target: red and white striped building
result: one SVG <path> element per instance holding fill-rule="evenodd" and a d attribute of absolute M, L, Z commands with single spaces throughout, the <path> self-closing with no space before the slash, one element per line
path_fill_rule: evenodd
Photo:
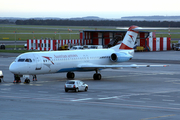
<path fill-rule="evenodd" d="M 69 47 L 75 45 L 90 45 L 88 44 L 95 45 L 106 45 L 117 35 L 125 36 L 126 31 L 84 31 L 80 33 L 80 39 L 64 40 L 36 40 L 28 39 L 27 42 L 27 50 L 33 50 L 33 49 L 42 51 L 57 50 L 58 50 L 58 48 L 67 44 Z M 148 50 L 153 51 L 157 51 L 170 50 L 171 48 L 171 38 L 167 37 L 164 37 L 156 38 L 153 32 L 149 34 L 149 37 L 148 34 L 148 32 L 140 32 L 138 36 L 137 43 L 138 46 L 142 46 L 145 48 L 151 48 Z M 148 36 L 148 38 L 146 37 Z"/>
<path fill-rule="evenodd" d="M 157 38 L 147 38 L 147 46 L 149 46 L 151 52 L 152 51 L 158 51 L 171 50 L 171 41 L 170 43 L 171 39 L 172 38 L 166 37 L 159 37 Z"/>
<path fill-rule="evenodd" d="M 149 37 L 147 39 L 137 39 L 137 45 L 139 46 L 143 46 L 145 48 L 149 47 L 149 50 L 152 51 L 160 51 L 171 50 L 171 38 L 169 37 L 157 37 L 156 39 L 155 34 L 156 33 L 152 32 L 149 34 Z M 140 38 L 144 37 L 142 36 L 140 36 Z"/>
<path fill-rule="evenodd" d="M 54 50 L 58 50 L 58 48 L 65 45 L 65 44 L 69 46 L 76 45 L 83 45 L 83 40 L 78 39 L 68 40 L 38 40 L 40 39 L 36 40 L 28 39 L 27 42 L 27 50 L 36 50 L 45 51 Z M 90 41 L 92 40 L 84 40 L 84 45 L 86 45 L 90 44 Z"/>

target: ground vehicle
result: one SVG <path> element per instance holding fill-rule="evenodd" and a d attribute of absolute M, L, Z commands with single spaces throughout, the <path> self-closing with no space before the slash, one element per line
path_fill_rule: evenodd
<path fill-rule="evenodd" d="M 102 45 L 85 45 L 84 44 L 83 49 L 103 49 Z"/>
<path fill-rule="evenodd" d="M 179 49 L 180 51 L 180 43 L 179 43 L 174 46 L 174 50 L 178 51 Z"/>
<path fill-rule="evenodd" d="M 1 44 L 0 47 L 0 49 L 5 49 L 5 45 L 3 44 Z"/>
<path fill-rule="evenodd" d="M 0 83 L 2 78 L 3 80 L 3 73 L 0 69 Z"/>
<path fill-rule="evenodd" d="M 74 46 L 69 50 L 76 50 L 83 49 L 83 46 Z"/>
<path fill-rule="evenodd" d="M 82 91 L 87 91 L 88 89 L 88 85 L 83 82 L 84 81 L 76 80 L 68 80 L 65 84 L 65 88 L 64 86 L 65 92 L 68 92 L 70 90 L 74 90 L 75 92 Z"/>
<path fill-rule="evenodd" d="M 24 44 L 24 48 L 27 48 L 27 44 Z"/>
<path fill-rule="evenodd" d="M 68 45 L 65 44 L 64 46 L 61 46 L 61 50 L 68 50 Z"/>
<path fill-rule="evenodd" d="M 90 49 L 91 47 L 91 45 L 85 45 L 84 44 L 83 49 Z"/>

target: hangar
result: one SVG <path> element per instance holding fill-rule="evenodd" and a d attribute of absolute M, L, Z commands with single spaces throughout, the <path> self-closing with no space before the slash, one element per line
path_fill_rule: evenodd
<path fill-rule="evenodd" d="M 33 49 L 46 51 L 47 50 L 58 50 L 60 46 L 68 45 L 69 47 L 75 45 L 103 45 L 104 48 L 110 47 L 115 45 L 121 42 L 123 39 L 127 31 L 123 31 L 117 30 L 118 31 L 108 30 L 84 30 L 79 33 L 80 39 L 74 39 L 56 40 L 52 40 L 28 39 L 27 42 L 27 50 L 33 50 Z M 170 44 L 170 40 L 172 39 L 168 37 L 164 37 L 156 38 L 154 32 L 140 31 L 137 38 L 135 47 L 136 46 L 140 46 L 143 50 L 150 51 L 156 51 L 169 50 L 171 49 Z"/>
<path fill-rule="evenodd" d="M 85 30 L 87 31 L 82 31 L 80 34 L 80 39 L 81 39 L 85 40 L 90 39 L 92 43 L 90 44 L 97 45 L 103 45 L 104 47 L 108 47 L 108 45 L 112 44 L 112 47 L 113 46 L 119 41 L 122 41 L 127 31 L 119 31 L 121 30 L 115 31 L 98 31 L 100 30 L 96 31 L 88 30 L 89 31 Z M 149 32 L 145 32 L 141 31 L 140 33 L 139 31 L 139 34 L 137 38 L 137 41 L 139 41 L 141 45 L 142 43 L 144 44 L 139 46 L 142 46 L 144 45 L 144 47 L 146 46 L 145 43 L 143 43 L 146 38 L 148 38 L 149 34 Z M 113 43 L 115 43 L 114 45 L 113 44 Z"/>

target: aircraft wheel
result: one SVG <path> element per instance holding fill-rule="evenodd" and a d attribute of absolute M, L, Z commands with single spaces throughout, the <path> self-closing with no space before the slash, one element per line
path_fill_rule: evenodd
<path fill-rule="evenodd" d="M 97 74 L 97 80 L 101 80 L 101 74 Z"/>
<path fill-rule="evenodd" d="M 99 75 L 95 73 L 93 76 L 94 80 L 97 80 L 97 75 Z"/>
<path fill-rule="evenodd" d="M 25 83 L 30 83 L 30 80 L 29 79 L 25 79 Z"/>
<path fill-rule="evenodd" d="M 68 80 L 69 79 L 73 79 L 75 76 L 76 75 L 72 72 L 68 72 L 67 75 Z"/>
<path fill-rule="evenodd" d="M 94 80 L 101 80 L 101 74 L 97 73 L 96 72 L 93 76 Z"/>
<path fill-rule="evenodd" d="M 30 80 L 28 78 L 27 83 L 30 83 Z"/>

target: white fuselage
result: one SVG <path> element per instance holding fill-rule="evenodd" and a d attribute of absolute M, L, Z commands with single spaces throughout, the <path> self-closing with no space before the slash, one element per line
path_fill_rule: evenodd
<path fill-rule="evenodd" d="M 117 52 L 113 49 L 93 49 L 89 50 L 81 50 L 59 51 L 39 52 L 30 52 L 19 55 L 13 63 L 12 62 L 9 68 L 11 72 L 15 74 L 28 75 L 42 74 L 53 73 L 63 72 L 76 71 L 88 71 L 93 70 L 95 69 L 90 69 L 78 68 L 77 66 L 83 63 L 84 64 L 88 63 L 86 64 L 105 65 L 110 65 L 117 64 L 117 62 L 114 62 L 110 60 L 110 58 L 111 54 Z M 129 51 L 124 51 L 122 50 L 123 53 Z"/>

